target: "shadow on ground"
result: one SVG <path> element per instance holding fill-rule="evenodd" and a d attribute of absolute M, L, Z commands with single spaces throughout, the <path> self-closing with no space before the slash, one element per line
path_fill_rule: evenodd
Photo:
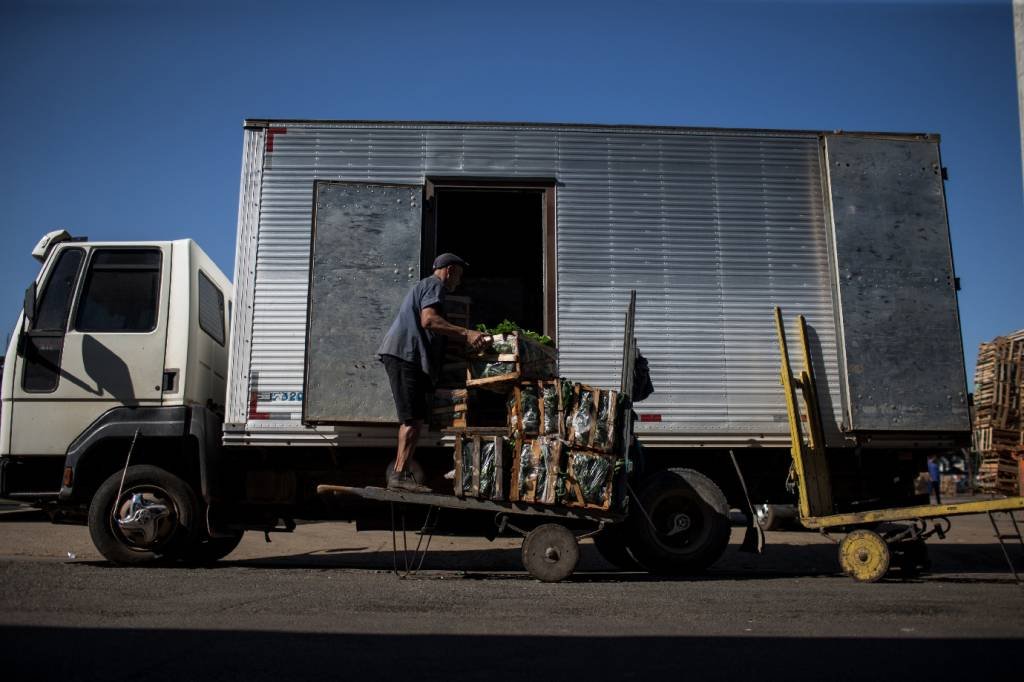
<path fill-rule="evenodd" d="M 289 679 L 427 680 L 482 679 L 495 682 L 536 677 L 582 680 L 664 679 L 739 680 L 745 679 L 863 681 L 866 666 L 884 679 L 969 679 L 977 673 L 977 661 L 985 661 L 986 676 L 995 677 L 1020 673 L 1008 653 L 1020 646 L 1017 640 L 828 638 L 631 637 L 321 634 L 257 631 L 117 629 L 46 627 L 0 627 L 0 638 L 6 650 L 4 668 L 9 679 L 127 680 L 244 679 L 248 682 Z"/>

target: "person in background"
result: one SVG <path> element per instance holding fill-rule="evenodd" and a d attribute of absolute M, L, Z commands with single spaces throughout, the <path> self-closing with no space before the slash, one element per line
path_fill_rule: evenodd
<path fill-rule="evenodd" d="M 430 488 L 417 482 L 407 466 L 412 458 L 430 403 L 429 396 L 440 373 L 443 354 L 443 337 L 461 340 L 472 349 L 479 349 L 488 343 L 486 334 L 448 323 L 443 317 L 445 294 L 456 289 L 468 264 L 453 253 L 443 253 L 434 260 L 432 274 L 415 284 L 401 304 L 396 317 L 378 349 L 378 355 L 388 375 L 399 421 L 398 446 L 394 467 L 388 471 L 387 485 L 389 489 L 421 493 L 430 492 Z"/>
<path fill-rule="evenodd" d="M 930 481 L 930 491 L 935 493 L 935 504 L 941 505 L 940 489 L 941 475 L 937 455 L 932 454 L 928 456 L 928 469 Z"/>

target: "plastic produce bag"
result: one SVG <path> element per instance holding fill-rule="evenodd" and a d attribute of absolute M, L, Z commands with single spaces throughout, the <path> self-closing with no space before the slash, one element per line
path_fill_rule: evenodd
<path fill-rule="evenodd" d="M 459 491 L 464 495 L 472 494 L 473 483 L 475 444 L 473 438 L 468 438 L 463 441 L 461 451 L 462 460 L 461 465 L 461 480 L 458 482 L 460 487 Z"/>
<path fill-rule="evenodd" d="M 513 354 L 517 352 L 517 337 L 513 335 L 494 335 L 491 346 L 493 353 L 500 354 Z"/>
<path fill-rule="evenodd" d="M 598 400 L 597 415 L 597 421 L 595 426 L 594 447 L 605 449 L 610 449 L 613 445 L 609 438 L 614 439 L 614 433 L 609 433 L 610 418 L 615 416 L 611 414 L 611 393 L 607 391 L 602 391 Z"/>
<path fill-rule="evenodd" d="M 524 441 L 521 445 L 520 449 L 518 474 L 517 479 L 517 499 L 527 501 L 532 499 L 530 491 L 536 478 L 536 470 L 532 463 L 532 443 L 529 441 Z"/>
<path fill-rule="evenodd" d="M 559 430 L 558 417 L 559 393 L 555 386 L 550 384 L 544 384 L 542 396 L 543 409 L 542 422 L 540 432 L 546 435 L 553 434 L 557 434 Z"/>
<path fill-rule="evenodd" d="M 488 440 L 481 443 L 480 454 L 479 498 L 492 498 L 494 495 L 496 470 L 496 457 L 495 450 L 496 448 L 494 440 Z"/>
<path fill-rule="evenodd" d="M 472 374 L 473 378 L 481 379 L 509 374 L 515 372 L 515 363 L 492 360 L 474 360 L 471 364 Z"/>
<path fill-rule="evenodd" d="M 540 502 L 552 501 L 548 494 L 548 486 L 552 484 L 550 478 L 548 470 L 548 465 L 551 455 L 551 445 L 545 440 L 539 440 L 537 443 L 539 457 L 536 463 L 537 479 L 535 501 Z"/>
<path fill-rule="evenodd" d="M 594 423 L 591 406 L 592 406 L 593 395 L 590 390 L 581 388 L 578 401 L 574 404 L 569 419 L 573 441 L 584 444 L 589 443 L 591 431 L 594 427 Z"/>
<path fill-rule="evenodd" d="M 572 452 L 570 455 L 571 469 L 574 481 L 578 484 L 585 503 L 601 506 L 606 505 L 607 485 L 608 478 L 613 469 L 613 463 L 604 457 L 596 456 L 580 452 Z"/>
<path fill-rule="evenodd" d="M 521 417 L 523 432 L 528 434 L 539 432 L 540 418 L 537 390 L 533 385 L 525 385 L 520 390 L 520 407 L 522 411 Z"/>

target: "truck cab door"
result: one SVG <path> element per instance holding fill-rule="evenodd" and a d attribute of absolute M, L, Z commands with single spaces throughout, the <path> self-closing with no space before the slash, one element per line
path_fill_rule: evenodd
<path fill-rule="evenodd" d="M 57 252 L 37 300 L 35 322 L 22 335 L 22 352 L 18 359 L 12 395 L 11 453 L 27 455 L 64 455 L 70 443 L 104 412 L 118 406 L 158 405 L 161 399 L 169 288 L 171 247 L 167 246 L 106 246 L 76 245 Z"/>

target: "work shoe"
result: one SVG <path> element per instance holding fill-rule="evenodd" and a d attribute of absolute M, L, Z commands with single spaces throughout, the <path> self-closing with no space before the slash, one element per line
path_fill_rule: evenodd
<path fill-rule="evenodd" d="M 405 470 L 398 472 L 392 472 L 389 476 L 387 482 L 387 489 L 416 493 L 429 493 L 433 491 L 430 488 L 417 482 L 411 472 Z"/>

